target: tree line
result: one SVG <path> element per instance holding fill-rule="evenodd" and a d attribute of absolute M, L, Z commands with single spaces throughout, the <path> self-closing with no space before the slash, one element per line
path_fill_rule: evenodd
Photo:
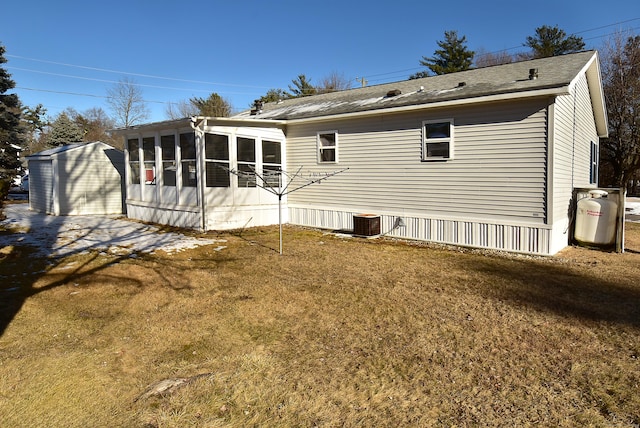
<path fill-rule="evenodd" d="M 43 105 L 23 106 L 17 95 L 8 92 L 16 86 L 10 75 L 2 65 L 7 62 L 4 57 L 5 49 L 0 43 L 0 198 L 8 183 L 22 168 L 17 153 L 28 154 L 72 142 L 89 141 L 101 141 L 121 149 L 123 142 L 110 136 L 109 130 L 118 127 L 126 127 L 142 123 L 149 118 L 149 111 L 144 100 L 142 91 L 133 79 L 125 78 L 107 90 L 107 102 L 112 112 L 111 116 L 101 108 L 93 108 L 83 112 L 68 108 L 53 118 L 49 118 Z M 609 137 L 600 141 L 600 185 L 622 187 L 640 185 L 640 36 L 617 34 L 601 48 L 602 77 L 608 116 Z M 453 30 L 445 32 L 432 56 L 423 56 L 418 64 L 425 69 L 407 77 L 414 79 L 538 58 L 560 55 L 583 50 L 586 45 L 581 37 L 567 34 L 560 28 L 547 25 L 536 28 L 532 36 L 527 37 L 523 45 L 528 51 L 511 55 L 506 52 L 474 52 L 468 48 L 466 37 Z M 352 80 L 337 72 L 333 72 L 315 84 L 305 73 L 293 78 L 287 89 L 277 88 L 270 89 L 253 103 L 262 104 L 281 100 L 352 89 Z M 213 92 L 207 98 L 195 97 L 169 104 L 165 112 L 168 119 L 177 119 L 196 115 L 220 117 L 227 117 L 234 113 L 230 101 Z"/>

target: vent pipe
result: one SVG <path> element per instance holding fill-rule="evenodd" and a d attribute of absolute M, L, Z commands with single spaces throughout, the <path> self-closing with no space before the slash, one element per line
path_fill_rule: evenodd
<path fill-rule="evenodd" d="M 256 100 L 253 105 L 250 112 L 250 115 L 254 116 L 262 112 L 263 103 L 261 101 L 257 100 Z"/>

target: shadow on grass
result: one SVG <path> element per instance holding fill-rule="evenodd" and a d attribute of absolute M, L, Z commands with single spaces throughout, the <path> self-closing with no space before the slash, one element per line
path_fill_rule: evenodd
<path fill-rule="evenodd" d="M 493 281 L 479 289 L 482 295 L 568 318 L 576 318 L 593 321 L 602 321 L 629 325 L 635 327 L 640 327 L 640 288 L 634 284 L 634 278 L 627 278 L 621 281 L 598 278 L 586 271 L 582 274 L 577 268 L 544 262 L 512 260 L 487 258 L 483 259 L 468 260 L 468 268 L 490 276 Z"/>
<path fill-rule="evenodd" d="M 83 216 L 50 216 L 42 214 L 29 216 L 28 230 L 11 231 L 11 223 L 4 223 L 8 230 L 0 231 L 1 244 L 0 263 L 0 338 L 19 312 L 27 299 L 38 294 L 94 274 L 114 264 L 132 260 L 131 254 L 101 256 L 101 252 L 106 248 L 121 245 L 125 248 L 132 240 L 141 239 L 141 232 L 134 228 L 123 228 L 119 230 L 105 217 L 91 216 L 92 220 L 97 219 L 91 226 L 75 230 L 76 235 L 65 243 L 60 243 L 57 239 L 66 221 L 83 222 Z M 76 255 L 81 253 L 88 254 L 71 270 L 65 271 L 64 275 L 53 277 L 53 281 L 43 286 L 36 286 L 38 280 L 65 257 Z M 176 290 L 188 288 L 188 284 L 176 284 L 174 279 L 167 278 L 168 266 L 165 264 L 153 269 L 165 285 Z M 176 238 L 171 235 L 159 233 L 157 240 L 147 246 L 137 245 L 136 254 L 150 252 L 160 245 L 170 243 Z M 94 231 L 108 227 L 113 232 L 113 238 L 107 242 L 98 242 L 93 235 Z M 134 282 L 140 287 L 145 285 L 130 278 L 125 278 L 129 283 Z M 123 278 L 112 278 L 114 283 L 118 283 Z M 34 236 L 39 245 L 33 244 Z"/>

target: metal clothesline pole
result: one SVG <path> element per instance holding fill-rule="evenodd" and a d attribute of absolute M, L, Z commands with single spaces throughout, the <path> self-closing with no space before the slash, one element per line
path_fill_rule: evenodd
<path fill-rule="evenodd" d="M 343 172 L 349 169 L 349 168 L 322 174 L 318 177 L 314 179 L 310 179 L 305 183 L 294 188 L 288 189 L 296 178 L 302 177 L 301 172 L 303 167 L 301 166 L 294 174 L 290 174 L 285 171 L 281 170 L 277 173 L 280 175 L 278 189 L 274 188 L 267 180 L 256 171 L 248 172 L 243 172 L 233 169 L 223 167 L 226 171 L 238 176 L 252 176 L 260 179 L 260 183 L 256 178 L 256 186 L 268 191 L 273 194 L 278 196 L 279 237 L 279 254 L 283 255 L 283 233 L 282 210 L 282 197 L 288 194 L 324 180 Z M 288 180 L 283 187 L 282 175 L 287 176 Z"/>

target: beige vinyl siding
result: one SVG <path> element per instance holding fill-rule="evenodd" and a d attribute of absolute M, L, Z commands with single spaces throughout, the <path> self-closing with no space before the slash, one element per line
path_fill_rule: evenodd
<path fill-rule="evenodd" d="M 523 102 L 505 102 L 455 109 L 432 109 L 405 114 L 373 116 L 365 119 L 296 125 L 291 123 L 288 128 L 288 170 L 294 170 L 300 166 L 312 174 L 346 168 L 350 169 L 321 183 L 289 195 L 289 206 L 381 213 L 392 213 L 444 218 L 501 219 L 539 224 L 544 224 L 546 209 L 545 202 L 547 100 Z M 424 120 L 454 119 L 454 160 L 427 162 L 421 161 L 421 127 Z M 339 164 L 317 164 L 315 133 L 328 130 L 338 130 Z"/>
<path fill-rule="evenodd" d="M 123 213 L 122 182 L 122 174 L 124 174 L 124 158 L 123 153 L 103 143 L 95 142 L 73 147 L 64 148 L 54 153 L 35 154 L 28 160 L 30 169 L 34 169 L 35 175 L 31 176 L 30 206 L 34 210 L 56 215 L 101 214 Z"/>
<path fill-rule="evenodd" d="M 596 187 L 596 184 L 590 184 L 590 154 L 591 142 L 598 143 L 599 139 L 597 134 L 587 81 L 584 75 L 579 78 L 570 95 L 559 96 L 556 100 L 554 110 L 553 149 L 553 196 L 554 200 L 553 221 L 566 221 L 568 217 L 568 208 L 571 201 L 573 189 L 577 187 Z"/>
<path fill-rule="evenodd" d="M 85 159 L 80 163 L 78 159 L 66 160 L 61 159 L 58 163 L 59 174 L 58 178 L 60 193 L 59 208 L 61 214 L 107 214 L 122 213 L 123 208 L 120 177 L 111 163 L 107 160 L 92 159 L 92 160 Z"/>

